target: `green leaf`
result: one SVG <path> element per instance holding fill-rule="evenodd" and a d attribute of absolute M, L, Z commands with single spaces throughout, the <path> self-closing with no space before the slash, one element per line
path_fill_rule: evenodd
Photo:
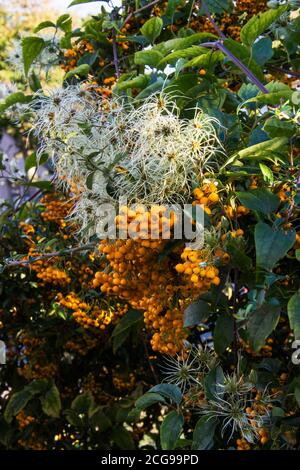
<path fill-rule="evenodd" d="M 285 256 L 287 252 L 291 249 L 295 242 L 296 238 L 296 232 L 292 229 L 287 230 L 274 228 L 260 221 L 255 228 L 256 263 L 258 267 L 267 270 L 272 270 L 278 261 Z"/>
<path fill-rule="evenodd" d="M 135 64 L 140 65 L 148 65 L 152 67 L 156 67 L 157 65 L 163 57 L 163 56 L 160 52 L 153 50 L 147 50 L 143 51 L 139 51 L 135 53 L 134 60 Z"/>
<path fill-rule="evenodd" d="M 251 315 L 249 319 L 247 331 L 249 335 L 250 345 L 253 351 L 258 351 L 265 343 L 266 338 L 270 335 L 277 325 L 279 320 L 281 308 L 279 305 L 273 305 L 265 303 L 259 308 L 251 313 Z"/>
<path fill-rule="evenodd" d="M 300 406 L 300 387 L 298 387 L 300 386 L 296 387 L 294 391 L 294 395 L 298 405 L 299 408 Z"/>
<path fill-rule="evenodd" d="M 235 239 L 230 240 L 230 238 L 227 243 L 227 246 L 226 251 L 229 253 L 230 257 L 230 265 L 234 268 L 238 269 L 243 272 L 246 272 L 252 269 L 252 259 L 248 256 L 245 253 L 245 252 L 238 248 L 237 244 Z"/>
<path fill-rule="evenodd" d="M 293 135 L 296 131 L 296 129 L 293 123 L 291 122 L 284 121 L 275 116 L 273 116 L 266 120 L 266 121 L 263 128 L 265 132 L 267 132 L 270 136 L 271 137 L 279 137 L 281 136 L 292 137 Z"/>
<path fill-rule="evenodd" d="M 270 191 L 266 189 L 262 188 L 258 188 L 253 190 L 242 192 L 237 192 L 237 196 L 241 203 L 246 207 L 251 210 L 260 212 L 266 215 L 268 215 L 276 211 L 280 204 L 280 200 L 278 196 Z"/>
<path fill-rule="evenodd" d="M 221 355 L 232 342 L 234 338 L 234 319 L 232 315 L 226 314 L 221 314 L 217 319 L 215 326 L 214 333 L 214 348 L 218 355 Z"/>
<path fill-rule="evenodd" d="M 70 7 L 76 5 L 82 4 L 96 2 L 101 0 L 74 0 L 67 6 Z M 103 0 L 105 1 L 107 0 Z"/>
<path fill-rule="evenodd" d="M 158 393 L 148 392 L 143 395 L 136 401 L 135 406 L 138 410 L 142 410 L 156 403 L 161 403 L 166 404 L 165 398 L 160 394 Z"/>
<path fill-rule="evenodd" d="M 177 61 L 178 59 L 183 58 L 198 57 L 202 54 L 207 54 L 207 49 L 203 48 L 204 47 L 193 45 L 195 46 L 188 47 L 180 50 L 176 50 L 167 55 L 159 62 L 158 66 L 161 67 L 167 64 L 171 64 Z"/>
<path fill-rule="evenodd" d="M 119 322 L 113 331 L 112 335 L 113 341 L 113 349 L 114 353 L 116 352 L 129 336 L 133 328 L 137 326 L 142 326 L 143 319 L 143 315 L 141 311 L 133 309 L 130 309 L 126 314 Z"/>
<path fill-rule="evenodd" d="M 170 399 L 172 401 L 178 405 L 181 403 L 182 398 L 182 394 L 178 386 L 171 384 L 158 384 L 150 389 L 149 392 L 154 393 L 158 393 L 166 398 Z"/>
<path fill-rule="evenodd" d="M 163 20 L 159 17 L 154 17 L 145 22 L 140 30 L 141 34 L 148 39 L 149 42 L 153 43 L 155 40 L 161 33 L 163 25 Z"/>
<path fill-rule="evenodd" d="M 266 181 L 268 183 L 273 183 L 274 179 L 274 176 L 272 171 L 269 167 L 262 163 L 259 163 L 259 166 L 263 176 L 265 182 Z"/>
<path fill-rule="evenodd" d="M 247 47 L 236 41 L 230 38 L 224 40 L 224 46 L 231 52 L 247 67 L 248 67 L 259 80 L 263 81 L 265 80 L 264 75 L 261 68 L 253 59 L 250 52 Z"/>
<path fill-rule="evenodd" d="M 208 69 L 214 66 L 219 62 L 222 62 L 224 58 L 224 54 L 222 52 L 218 51 L 211 51 L 206 53 L 192 59 L 188 61 L 185 65 L 185 67 L 196 67 Z"/>
<path fill-rule="evenodd" d="M 35 59 L 38 57 L 45 47 L 46 46 L 46 42 L 41 38 L 40 37 L 30 36 L 31 37 L 26 37 L 22 39 L 22 51 L 24 67 L 24 71 L 26 78 L 27 76 L 30 68 Z"/>
<path fill-rule="evenodd" d="M 250 47 L 254 42 L 264 31 L 270 27 L 275 20 L 281 16 L 284 11 L 286 11 L 287 7 L 285 4 L 277 9 L 271 9 L 258 15 L 252 16 L 250 20 L 245 24 L 241 30 L 240 35 L 242 43 Z"/>
<path fill-rule="evenodd" d="M 72 19 L 70 15 L 68 14 L 64 14 L 58 17 L 56 25 L 59 28 L 66 33 L 70 32 L 72 27 Z"/>
<path fill-rule="evenodd" d="M 111 421 L 106 415 L 103 411 L 101 406 L 99 406 L 94 409 L 90 415 L 90 419 L 89 420 L 91 427 L 95 428 L 98 427 L 100 431 L 100 432 L 104 432 L 111 427 L 112 427 L 112 423 Z"/>
<path fill-rule="evenodd" d="M 216 419 L 207 416 L 202 416 L 197 422 L 193 434 L 192 450 L 209 450 L 213 446 L 215 429 L 216 429 L 217 421 Z"/>
<path fill-rule="evenodd" d="M 144 75 L 142 74 L 129 80 L 119 82 L 116 84 L 116 88 L 121 91 L 133 88 L 142 88 L 142 89 L 146 87 L 150 80 L 150 75 Z"/>
<path fill-rule="evenodd" d="M 162 450 L 174 450 L 177 440 L 179 439 L 184 421 L 183 416 L 175 411 L 170 411 L 164 419 L 161 425 L 160 430 L 160 441 Z"/>
<path fill-rule="evenodd" d="M 7 96 L 5 100 L 1 102 L 0 107 L 0 112 L 4 111 L 10 107 L 18 103 L 20 103 L 24 104 L 28 103 L 32 100 L 32 96 L 23 94 L 25 93 L 20 92 L 16 92 Z"/>
<path fill-rule="evenodd" d="M 45 395 L 40 398 L 43 411 L 47 415 L 54 418 L 58 418 L 60 414 L 61 408 L 61 403 L 59 391 L 55 384 L 54 383 L 48 391 L 47 391 Z"/>
<path fill-rule="evenodd" d="M 87 76 L 87 75 L 89 72 L 90 68 L 89 64 L 82 64 L 77 67 L 71 70 L 67 73 L 66 74 L 64 78 L 65 80 L 76 75 L 83 76 Z"/>
<path fill-rule="evenodd" d="M 13 417 L 17 415 L 20 411 L 26 407 L 27 403 L 31 400 L 32 396 L 32 394 L 30 390 L 29 390 L 25 387 L 24 389 L 20 391 L 13 394 L 10 398 L 5 409 L 4 414 L 4 419 L 9 423 L 12 421 Z"/>
<path fill-rule="evenodd" d="M 224 386 L 224 374 L 222 368 L 218 366 L 210 371 L 205 377 L 204 382 L 205 394 L 207 399 L 212 400 L 217 400 L 219 396 L 221 398 L 223 394 L 224 389 L 223 384 Z"/>
<path fill-rule="evenodd" d="M 125 450 L 134 450 L 135 446 L 131 435 L 128 430 L 126 430 L 123 426 L 119 426 L 119 427 L 113 429 L 111 436 L 112 442 L 117 445 L 120 449 Z"/>
<path fill-rule="evenodd" d="M 91 393 L 90 392 L 86 392 L 77 396 L 72 402 L 71 407 L 71 409 L 79 414 L 84 414 L 88 415 L 91 410 L 93 409 L 94 405 L 94 399 Z"/>
<path fill-rule="evenodd" d="M 252 53 L 253 58 L 257 63 L 259 65 L 264 65 L 268 60 L 272 58 L 273 54 L 272 41 L 269 37 L 262 38 L 253 44 Z"/>
<path fill-rule="evenodd" d="M 278 137 L 270 140 L 264 141 L 239 151 L 239 152 L 230 157 L 224 166 L 224 167 L 229 165 L 233 163 L 237 159 L 250 159 L 254 157 L 258 157 L 267 153 L 276 152 L 283 152 L 286 147 L 288 142 L 288 138 L 284 137 Z"/>
<path fill-rule="evenodd" d="M 184 325 L 182 325 L 186 328 L 195 326 L 201 323 L 207 319 L 210 313 L 210 307 L 205 301 L 201 300 L 197 300 L 191 304 L 185 309 L 184 314 Z"/>
<path fill-rule="evenodd" d="M 44 29 L 49 28 L 56 28 L 56 24 L 51 21 L 44 21 L 40 23 L 39 24 L 38 26 L 33 29 L 34 33 L 36 33 Z"/>
<path fill-rule="evenodd" d="M 33 153 L 27 156 L 25 160 L 25 170 L 27 171 L 32 168 L 36 167 L 43 164 L 48 160 L 48 156 L 47 154 L 43 154 L 39 159 L 39 161 L 37 161 L 37 157 L 36 152 L 33 152 Z"/>
<path fill-rule="evenodd" d="M 288 305 L 287 307 L 289 320 L 291 329 L 293 330 L 295 338 L 300 340 L 300 292 L 296 292 L 289 300 Z"/>
<path fill-rule="evenodd" d="M 208 10 L 211 13 L 222 14 L 225 12 L 231 12 L 233 8 L 233 1 L 231 0 L 205 0 L 205 4 L 207 8 L 208 9 L 204 9 L 202 6 L 199 13 L 205 16 L 207 11 Z"/>

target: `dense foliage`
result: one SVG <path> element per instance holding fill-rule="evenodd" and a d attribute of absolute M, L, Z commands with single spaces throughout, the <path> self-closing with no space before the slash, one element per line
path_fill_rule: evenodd
<path fill-rule="evenodd" d="M 0 45 L 1 62 L 19 78 L 16 87 L 3 83 L 0 124 L 3 133 L 14 135 L 25 160 L 24 173 L 3 154 L 0 171 L 14 186 L 24 188 L 18 197 L 1 205 L 1 279 L 0 338 L 6 345 L 6 365 L 0 366 L 0 447 L 4 449 L 195 449 L 299 449 L 300 403 L 300 374 L 296 350 L 300 336 L 300 218 L 300 139 L 299 130 L 300 2 L 294 1 L 203 0 L 123 1 L 120 7 L 99 4 L 99 15 L 87 18 L 80 28 L 73 28 L 70 14 L 40 23 L 17 44 Z M 196 224 L 197 208 L 203 208 L 205 223 L 203 248 L 190 247 L 175 237 L 176 211 L 170 214 L 171 226 L 168 238 L 166 205 L 191 203 L 190 217 Z M 99 239 L 100 205 L 109 202 L 117 208 L 117 231 L 134 227 L 132 238 Z M 124 195 L 128 202 L 119 209 L 117 202 Z M 46 167 L 49 177 L 42 179 L 40 169 Z M 63 72 L 62 82 L 57 88 L 58 72 Z M 87 2 L 74 0 L 73 5 Z"/>

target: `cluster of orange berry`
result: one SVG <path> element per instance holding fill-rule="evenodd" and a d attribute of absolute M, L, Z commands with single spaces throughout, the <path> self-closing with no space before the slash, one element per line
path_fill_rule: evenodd
<path fill-rule="evenodd" d="M 98 343 L 98 338 L 95 338 L 87 335 L 83 333 L 74 340 L 70 340 L 65 343 L 63 348 L 70 352 L 76 353 L 82 356 L 85 356 L 88 352 L 96 347 Z"/>
<path fill-rule="evenodd" d="M 187 276 L 197 289 L 199 289 L 199 292 L 205 292 L 209 290 L 212 285 L 220 285 L 219 271 L 216 267 L 209 263 L 208 264 L 206 253 L 201 250 L 193 250 L 189 248 L 185 248 L 181 256 L 184 263 L 180 263 L 176 265 L 176 270 L 178 273 L 182 273 Z"/>
<path fill-rule="evenodd" d="M 62 65 L 61 63 L 61 68 L 66 72 L 67 72 L 75 68 L 79 59 L 86 53 L 90 53 L 94 52 L 94 47 L 88 40 L 84 39 L 77 44 L 75 45 L 70 49 L 67 49 L 64 54 L 65 61 Z"/>
<path fill-rule="evenodd" d="M 65 219 L 68 215 L 72 207 L 72 202 L 68 201 L 64 198 L 61 198 L 58 194 L 54 193 L 50 193 L 41 198 L 40 203 L 44 206 L 44 210 L 41 214 L 42 219 L 46 222 L 54 223 L 58 224 L 61 229 L 66 228 L 66 223 Z"/>
<path fill-rule="evenodd" d="M 211 215 L 212 211 L 211 211 L 210 207 L 218 203 L 219 202 L 219 198 L 217 185 L 213 182 L 209 183 L 204 184 L 200 189 L 199 187 L 194 189 L 193 194 L 195 199 L 192 204 L 195 205 L 199 204 L 204 206 L 204 211 L 209 215 Z"/>
<path fill-rule="evenodd" d="M 240 217 L 247 215 L 250 211 L 245 206 L 241 205 L 237 205 L 236 207 L 232 207 L 231 205 L 228 205 L 224 206 L 224 211 L 227 218 L 233 220 Z"/>
<path fill-rule="evenodd" d="M 159 259 L 167 242 L 162 237 L 168 235 L 175 223 L 175 216 L 172 212 L 167 218 L 165 208 L 160 206 L 150 210 L 140 207 L 134 209 L 122 208 L 117 218 L 118 229 L 130 234 L 131 238 L 125 239 L 119 239 L 112 243 L 102 241 L 99 248 L 101 253 L 105 255 L 109 265 L 108 269 L 95 273 L 94 288 L 100 287 L 101 291 L 109 295 L 115 295 L 125 300 L 134 308 L 144 310 L 145 323 L 147 327 L 153 331 L 152 345 L 154 349 L 164 352 L 174 353 L 182 348 L 182 338 L 186 336 L 182 328 L 182 310 L 170 307 L 175 293 L 179 291 L 176 273 L 174 269 L 174 263 L 169 256 L 163 256 Z"/>
<path fill-rule="evenodd" d="M 135 374 L 133 373 L 129 373 L 128 378 L 125 379 L 121 374 L 116 371 L 113 371 L 113 376 L 112 381 L 115 388 L 120 391 L 128 391 L 134 389 L 136 385 L 136 381 Z"/>
<path fill-rule="evenodd" d="M 60 305 L 73 311 L 72 318 L 86 329 L 93 328 L 104 330 L 111 324 L 115 324 L 117 320 L 127 312 L 129 306 L 118 303 L 114 305 L 108 305 L 108 304 L 100 306 L 95 303 L 91 305 L 81 300 L 75 292 L 71 292 L 64 297 L 62 293 L 57 293 L 57 300 Z"/>
<path fill-rule="evenodd" d="M 26 428 L 28 426 L 36 421 L 34 417 L 26 414 L 24 410 L 21 410 L 16 416 L 16 421 L 17 419 L 19 429 L 22 430 Z"/>

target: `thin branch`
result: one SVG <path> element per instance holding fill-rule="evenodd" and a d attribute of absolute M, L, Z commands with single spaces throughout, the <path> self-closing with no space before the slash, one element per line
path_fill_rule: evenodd
<path fill-rule="evenodd" d="M 205 1 L 201 1 L 201 6 L 202 4 L 203 10 L 204 10 L 207 17 L 212 24 L 218 34 L 222 39 L 226 39 L 226 37 L 224 33 L 221 30 L 211 15 L 209 11 Z"/>
<path fill-rule="evenodd" d="M 37 257 L 33 258 L 30 260 L 11 261 L 5 262 L 5 267 L 11 267 L 23 265 L 33 264 L 37 261 L 45 259 L 50 258 L 56 257 L 83 251 L 88 251 L 92 249 L 97 245 L 94 244 L 86 244 L 88 245 L 84 245 L 77 247 L 69 249 L 64 249 L 54 252 L 49 253 L 45 253 Z"/>
<path fill-rule="evenodd" d="M 260 81 L 251 71 L 248 67 L 247 67 L 233 54 L 223 45 L 222 41 L 215 41 L 217 42 L 213 42 L 201 43 L 201 47 L 212 48 L 218 49 L 221 51 L 245 73 L 248 77 L 263 93 L 268 94 L 269 92 L 266 88 Z"/>
<path fill-rule="evenodd" d="M 145 5 L 142 7 L 130 13 L 126 18 L 122 24 L 121 28 L 120 29 L 124 27 L 124 26 L 131 18 L 139 13 L 144 10 L 150 8 L 158 3 L 162 1 L 163 0 L 155 0 L 153 1 L 147 5 Z"/>

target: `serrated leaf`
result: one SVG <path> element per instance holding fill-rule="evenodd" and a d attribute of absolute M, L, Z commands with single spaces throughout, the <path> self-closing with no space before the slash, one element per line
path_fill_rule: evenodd
<path fill-rule="evenodd" d="M 173 450 L 178 439 L 179 439 L 184 421 L 183 416 L 175 411 L 170 411 L 164 419 L 160 428 L 160 441 L 162 450 Z"/>
<path fill-rule="evenodd" d="M 270 27 L 275 20 L 281 16 L 284 11 L 286 11 L 287 7 L 285 4 L 277 9 L 271 9 L 261 13 L 257 15 L 252 16 L 249 21 L 245 24 L 241 30 L 240 35 L 242 43 L 250 47 L 254 42 L 264 31 Z"/>
<path fill-rule="evenodd" d="M 300 339 L 300 292 L 296 292 L 289 300 L 287 308 L 290 325 L 290 326 L 294 333 L 296 339 Z"/>
<path fill-rule="evenodd" d="M 256 263 L 258 267 L 267 270 L 272 270 L 278 261 L 283 258 L 296 241 L 296 232 L 292 229 L 287 230 L 274 228 L 260 221 L 255 228 Z"/>
<path fill-rule="evenodd" d="M 192 59 L 185 64 L 185 67 L 193 67 L 206 68 L 210 68 L 217 64 L 218 62 L 222 62 L 224 58 L 224 54 L 222 52 L 218 51 L 211 51 L 206 53 Z"/>
<path fill-rule="evenodd" d="M 177 61 L 178 59 L 183 58 L 187 58 L 200 56 L 202 54 L 207 54 L 207 49 L 203 48 L 204 47 L 193 45 L 195 46 L 188 47 L 181 50 L 176 50 L 172 52 L 166 56 L 159 62 L 158 66 L 161 67 L 166 64 L 169 64 Z"/>

